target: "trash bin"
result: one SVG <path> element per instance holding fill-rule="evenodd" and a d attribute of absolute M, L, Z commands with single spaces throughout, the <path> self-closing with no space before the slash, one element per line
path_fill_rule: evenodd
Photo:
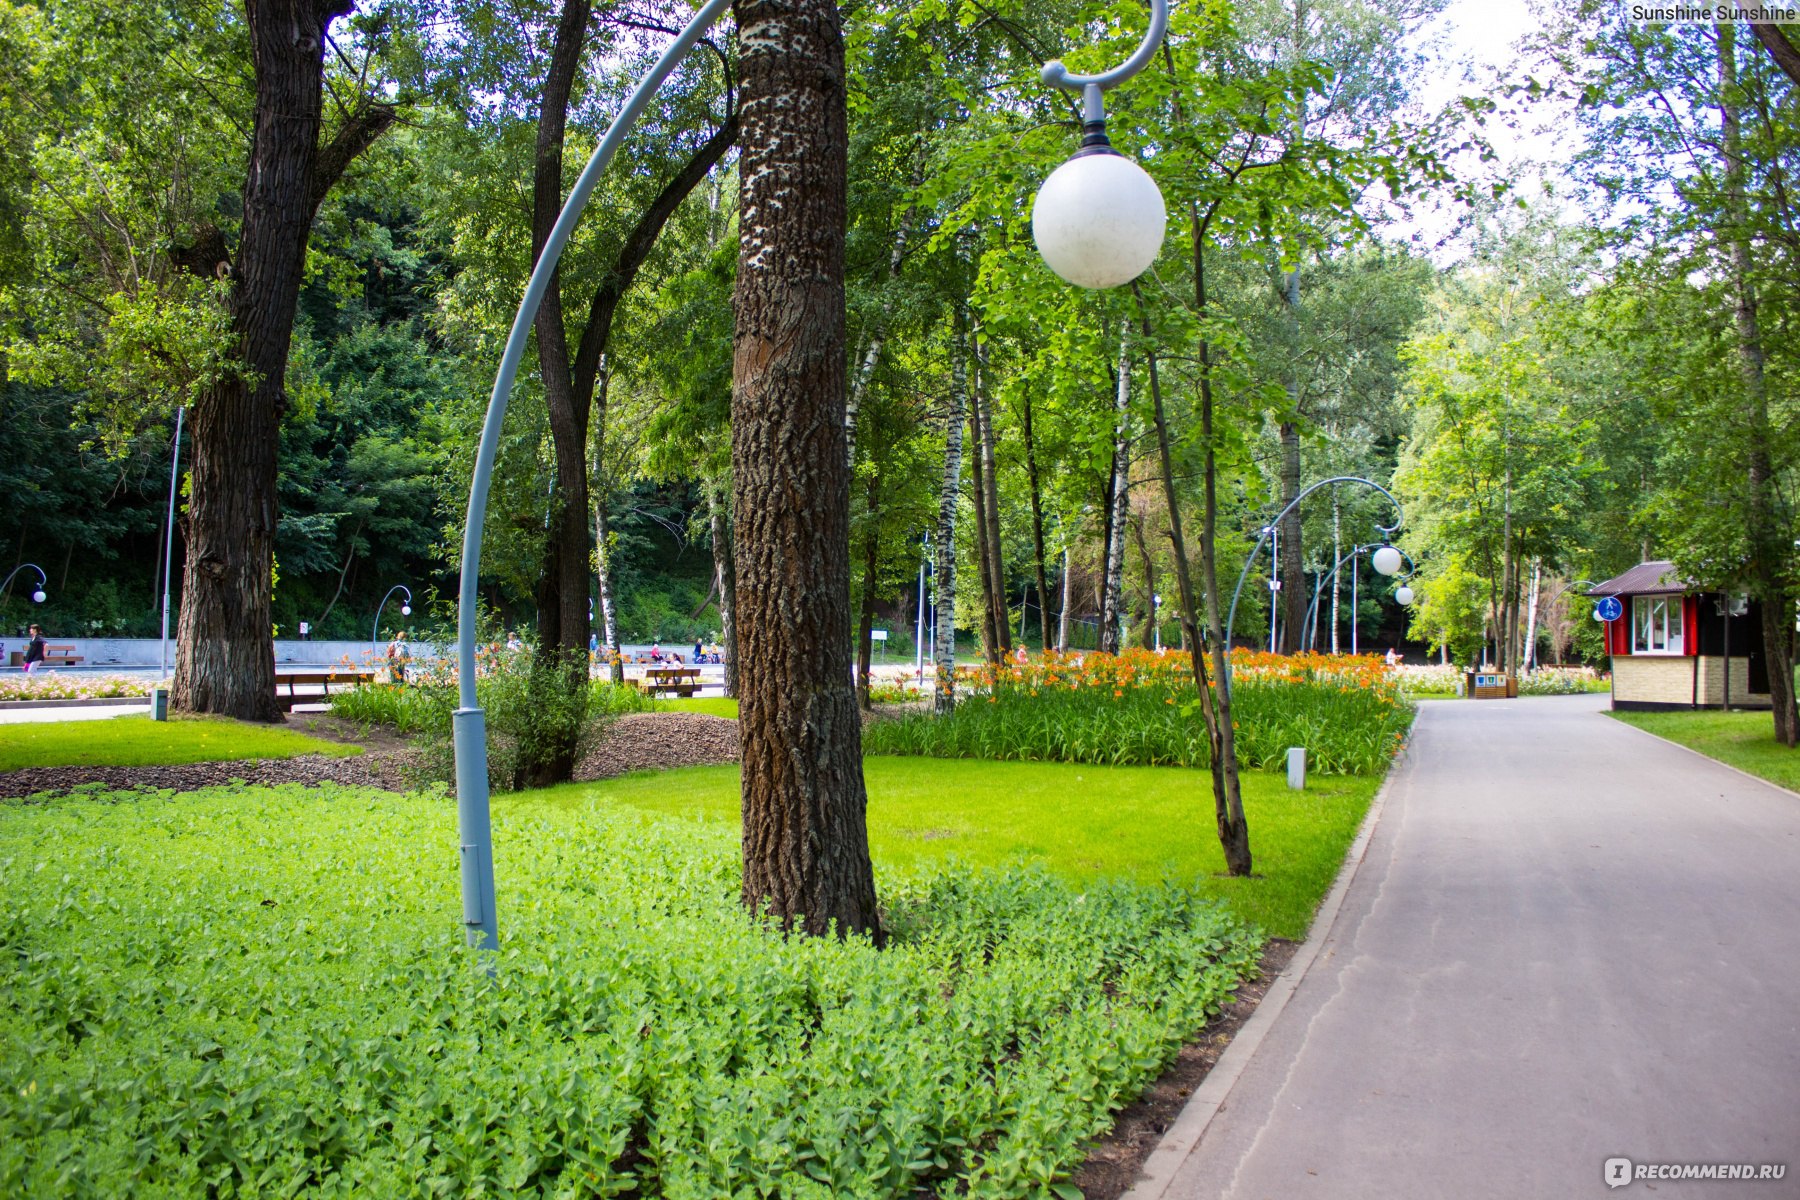
<path fill-rule="evenodd" d="M 166 721 L 168 717 L 168 709 L 169 693 L 166 688 L 154 688 L 151 692 L 151 718 L 156 721 Z"/>

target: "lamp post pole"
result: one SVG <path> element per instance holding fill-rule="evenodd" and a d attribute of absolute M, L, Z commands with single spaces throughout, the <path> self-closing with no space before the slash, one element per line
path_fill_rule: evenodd
<path fill-rule="evenodd" d="M 916 682 L 923 687 L 924 637 L 926 606 L 925 588 L 926 582 L 926 570 L 930 543 L 928 533 L 922 541 L 917 587 L 917 616 L 915 626 L 915 668 Z"/>
<path fill-rule="evenodd" d="M 386 603 L 396 591 L 404 593 L 405 599 L 402 608 L 402 616 L 409 616 L 411 612 L 411 598 L 410 590 L 404 585 L 394 585 L 387 592 L 382 599 L 376 611 L 372 637 L 372 652 L 379 653 L 379 629 L 380 617 Z"/>
<path fill-rule="evenodd" d="M 463 543 L 458 614 L 458 708 L 452 716 L 465 935 L 468 945 L 489 951 L 498 948 L 485 721 L 475 689 L 475 629 L 481 546 L 492 473 L 506 407 L 541 302 L 564 249 L 601 176 L 662 83 L 706 31 L 730 7 L 730 0 L 707 0 L 627 98 L 574 185 L 536 263 L 509 334 L 483 424 L 473 475 Z"/>
<path fill-rule="evenodd" d="M 1359 554 L 1379 549 L 1388 544 L 1383 542 L 1373 542 L 1359 545 L 1341 555 L 1330 570 L 1321 575 L 1316 584 L 1306 617 L 1306 635 L 1309 648 L 1316 648 L 1318 639 L 1317 625 L 1325 586 L 1335 580 L 1342 566 Z M 1405 560 L 1408 568 L 1407 577 L 1416 571 L 1416 565 L 1405 552 L 1394 546 L 1395 551 Z M 1403 597 L 1397 593 L 1397 597 L 1402 605 L 1409 604 L 1411 600 L 1410 590 L 1402 587 Z"/>
<path fill-rule="evenodd" d="M 1327 486 L 1343 483 L 1357 484 L 1381 493 L 1393 506 L 1396 518 L 1393 525 L 1376 524 L 1376 528 L 1385 536 L 1392 536 L 1404 523 L 1403 510 L 1397 499 L 1384 487 L 1366 478 L 1350 476 L 1334 476 L 1317 482 L 1301 491 L 1262 531 L 1257 542 L 1246 559 L 1234 591 L 1225 630 L 1225 669 L 1221 674 L 1223 687 L 1229 697 L 1231 678 L 1229 665 L 1231 640 L 1239 600 L 1250 569 L 1260 554 L 1264 543 L 1286 515 L 1314 492 Z"/>
<path fill-rule="evenodd" d="M 178 482 L 178 470 L 180 443 L 185 413 L 185 407 L 178 408 L 171 460 L 171 469 L 167 515 L 161 626 L 161 670 L 166 675 L 168 668 L 168 648 L 171 600 L 173 525 Z"/>
<path fill-rule="evenodd" d="M 28 569 L 36 572 L 39 578 L 39 586 L 31 594 L 32 603 L 42 604 L 46 599 L 47 575 L 41 567 L 34 563 L 27 562 L 18 565 L 0 581 L 0 594 L 4 593 L 19 572 Z"/>

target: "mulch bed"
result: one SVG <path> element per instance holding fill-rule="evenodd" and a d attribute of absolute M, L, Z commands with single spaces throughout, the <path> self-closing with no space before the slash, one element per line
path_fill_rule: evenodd
<path fill-rule="evenodd" d="M 298 730 L 327 739 L 364 745 L 364 755 L 342 758 L 311 755 L 287 759 L 142 767 L 53 767 L 0 773 L 0 798 L 10 799 L 97 785 L 111 789 L 166 789 L 182 791 L 239 781 L 252 784 L 339 784 L 404 790 L 413 753 L 404 738 L 323 715 L 295 715 L 289 723 Z M 1144 1163 L 1297 950 L 1297 942 L 1271 938 L 1261 959 L 1259 976 L 1241 986 L 1233 1003 L 1183 1047 L 1168 1070 L 1134 1103 L 1121 1112 L 1113 1129 L 1096 1143 L 1072 1180 L 1088 1200 L 1117 1200 L 1134 1186 Z M 739 755 L 738 722 L 699 713 L 656 712 L 626 715 L 616 719 L 576 766 L 577 780 L 609 779 L 632 771 L 737 762 Z"/>

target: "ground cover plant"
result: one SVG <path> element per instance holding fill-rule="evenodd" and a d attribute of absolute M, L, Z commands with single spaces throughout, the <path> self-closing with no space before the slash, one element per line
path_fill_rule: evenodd
<path fill-rule="evenodd" d="M 864 733 L 867 753 L 1132 765 L 1206 766 L 1209 749 L 1188 657 L 1184 653 L 1132 650 L 1120 655 L 1047 655 L 1040 660 L 971 674 L 975 691 L 946 718 L 923 712 L 875 725 Z M 1273 655 L 1241 650 L 1234 653 L 1233 709 L 1240 765 L 1250 769 L 1273 769 L 1285 762 L 1289 747 L 1305 746 L 1312 770 L 1329 774 L 1381 773 L 1402 744 L 1413 714 L 1381 660 L 1371 656 Z"/>
<path fill-rule="evenodd" d="M 884 877 L 890 945 L 786 937 L 757 923 L 737 904 L 738 848 L 731 829 L 554 792 L 495 804 L 503 948 L 490 979 L 460 944 L 454 811 L 442 795 L 285 786 L 0 803 L 0 948 L 10 972 L 0 1003 L 0 1195 L 252 1195 L 1071 1196 L 1065 1177 L 1095 1135 L 1229 996 L 1259 955 L 1259 937 L 1191 887 L 1066 880 L 1048 871 L 950 869 Z"/>
<path fill-rule="evenodd" d="M 1279 773 L 1244 772 L 1242 788 L 1258 855 L 1258 874 L 1249 878 L 1225 877 L 1222 852 L 1210 818 L 1210 779 L 1203 770 L 899 757 L 869 757 L 864 759 L 871 852 L 881 879 L 953 861 L 971 868 L 1042 867 L 1073 881 L 1099 876 L 1125 876 L 1148 885 L 1173 878 L 1229 905 L 1241 918 L 1276 936 L 1303 938 L 1317 905 L 1334 879 L 1380 781 L 1367 777 L 1312 777 L 1305 791 L 1290 791 Z M 733 765 L 640 773 L 612 780 L 521 794 L 507 803 L 582 804 L 594 802 L 691 817 L 736 830 L 740 815 L 738 769 Z"/>
<path fill-rule="evenodd" d="M 158 681 L 142 677 L 38 670 L 33 672 L 0 677 L 0 702 L 147 697 Z"/>
<path fill-rule="evenodd" d="M 1790 790 L 1800 791 L 1800 756 L 1774 740 L 1767 710 L 1726 712 L 1701 711 L 1628 712 L 1612 711 L 1610 716 Z"/>
<path fill-rule="evenodd" d="M 201 762 L 288 758 L 309 754 L 340 756 L 362 753 L 361 748 L 327 741 L 280 727 L 219 718 L 181 717 L 156 723 L 146 715 L 128 715 L 100 720 L 0 725 L 0 771 L 59 766 L 158 766 Z"/>

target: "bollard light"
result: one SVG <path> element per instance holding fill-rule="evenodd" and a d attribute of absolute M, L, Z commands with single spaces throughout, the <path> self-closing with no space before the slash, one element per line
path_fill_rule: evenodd
<path fill-rule="evenodd" d="M 1105 133 L 1104 92 L 1135 75 L 1151 60 L 1167 28 L 1168 0 L 1151 0 L 1151 25 L 1145 37 L 1128 61 L 1108 72 L 1090 76 L 1072 75 L 1059 60 L 1045 64 L 1041 76 L 1046 83 L 1080 92 L 1082 97 L 1083 135 L 1080 149 L 1050 175 L 1038 192 L 1032 210 L 1033 237 L 1043 259 L 1057 275 L 1076 286 L 1100 290 L 1128 284 L 1148 269 L 1161 249 L 1167 225 L 1167 210 L 1155 181 L 1137 163 L 1117 153 Z"/>
<path fill-rule="evenodd" d="M 1414 596 L 1413 590 L 1408 586 L 1403 585 L 1395 591 L 1394 595 L 1397 602 L 1402 606 L 1408 606 L 1413 602 Z"/>
<path fill-rule="evenodd" d="M 1400 552 L 1391 545 L 1383 545 L 1375 550 L 1370 558 L 1375 571 L 1384 576 L 1393 576 L 1401 569 L 1402 559 Z"/>

